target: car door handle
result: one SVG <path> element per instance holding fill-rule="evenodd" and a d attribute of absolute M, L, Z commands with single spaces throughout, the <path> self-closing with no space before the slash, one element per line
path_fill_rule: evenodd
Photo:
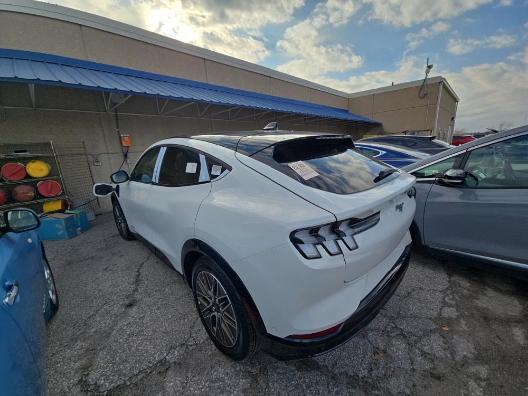
<path fill-rule="evenodd" d="M 6 294 L 5 299 L 4 297 L 3 303 L 10 306 L 14 303 L 19 291 L 19 288 L 18 283 L 13 283 L 10 287 Z"/>

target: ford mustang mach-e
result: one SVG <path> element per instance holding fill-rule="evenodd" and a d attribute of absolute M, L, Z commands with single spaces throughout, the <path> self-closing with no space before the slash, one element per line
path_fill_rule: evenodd
<path fill-rule="evenodd" d="M 259 347 L 277 357 L 286 359 L 315 355 L 341 344 L 372 319 L 398 286 L 408 266 L 411 239 L 409 229 L 415 210 L 414 177 L 358 153 L 350 136 L 276 131 L 259 131 L 224 135 L 203 135 L 163 140 L 152 145 L 141 157 L 130 175 L 121 169 L 110 177 L 117 186 L 98 184 L 93 187 L 96 195 L 111 194 L 117 228 L 125 240 L 141 237 L 184 276 L 193 291 L 197 311 L 211 339 L 218 348 L 233 359 L 243 359 Z"/>

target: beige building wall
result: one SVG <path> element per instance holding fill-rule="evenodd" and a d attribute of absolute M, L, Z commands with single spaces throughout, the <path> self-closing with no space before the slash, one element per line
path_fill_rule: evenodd
<path fill-rule="evenodd" d="M 428 79 L 426 95 L 420 95 L 421 81 L 407 83 L 351 94 L 349 98 L 349 111 L 358 114 L 374 119 L 382 123 L 384 133 L 428 132 L 440 137 L 447 141 L 452 137 L 458 99 L 448 84 L 446 80 L 441 77 Z"/>
<path fill-rule="evenodd" d="M 448 136 L 452 138 L 454 132 L 454 128 L 458 103 L 458 99 L 449 90 L 444 88 L 442 94 L 440 98 L 439 105 L 437 103 L 437 111 L 436 134 L 439 136 Z"/>

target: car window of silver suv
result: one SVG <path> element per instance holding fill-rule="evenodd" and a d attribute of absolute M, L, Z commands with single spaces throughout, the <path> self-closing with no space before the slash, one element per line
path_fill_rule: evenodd
<path fill-rule="evenodd" d="M 414 172 L 413 175 L 418 178 L 431 178 L 436 177 L 440 175 L 449 169 L 456 167 L 457 163 L 459 163 L 464 153 L 448 158 L 425 167 Z"/>
<path fill-rule="evenodd" d="M 469 187 L 488 188 L 528 188 L 528 135 L 525 135 L 492 144 L 470 151 L 468 159 L 465 166 L 465 170 L 475 177 L 467 180 Z M 475 178 L 479 183 L 475 183 Z"/>

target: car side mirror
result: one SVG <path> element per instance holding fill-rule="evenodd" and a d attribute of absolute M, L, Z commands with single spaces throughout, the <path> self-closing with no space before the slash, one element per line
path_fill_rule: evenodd
<path fill-rule="evenodd" d="M 10 232 L 19 233 L 36 229 L 40 226 L 40 220 L 36 213 L 32 210 L 23 208 L 21 209 L 14 209 L 3 212 L 3 228 L 2 226 L 4 232 Z"/>
<path fill-rule="evenodd" d="M 108 196 L 109 195 L 115 190 L 113 186 L 109 184 L 103 183 L 96 183 L 93 187 L 93 195 L 100 197 Z"/>
<path fill-rule="evenodd" d="M 449 169 L 440 175 L 438 181 L 445 185 L 452 186 L 458 186 L 463 185 L 465 181 L 467 176 L 467 172 L 461 169 Z"/>
<path fill-rule="evenodd" d="M 125 182 L 129 180 L 129 176 L 127 172 L 123 170 L 119 170 L 111 175 L 110 177 L 112 182 L 116 184 L 124 183 Z"/>

